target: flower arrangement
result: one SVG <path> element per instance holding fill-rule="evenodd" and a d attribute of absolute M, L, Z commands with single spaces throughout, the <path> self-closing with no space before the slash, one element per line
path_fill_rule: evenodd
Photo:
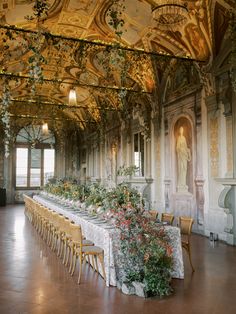
<path fill-rule="evenodd" d="M 102 186 L 98 184 L 91 184 L 87 186 L 86 193 L 85 203 L 87 206 L 92 205 L 94 205 L 98 207 L 102 205 L 103 204 L 103 200 L 106 198 L 107 190 Z"/>
<path fill-rule="evenodd" d="M 170 284 L 171 280 L 172 260 L 172 249 L 169 243 L 169 239 L 165 233 L 164 228 L 159 226 L 145 216 L 143 211 L 133 207 L 131 204 L 127 207 L 124 207 L 123 210 L 118 211 L 114 214 L 116 225 L 120 230 L 121 237 L 120 239 L 121 245 L 120 256 L 118 264 L 118 267 L 124 271 L 121 281 L 132 285 L 133 282 L 141 282 L 144 286 L 144 290 L 147 296 L 157 295 L 162 296 L 170 294 L 172 290 Z"/>
<path fill-rule="evenodd" d="M 83 186 L 78 184 L 75 180 L 67 179 L 57 179 L 53 178 L 48 180 L 50 181 L 45 185 L 44 190 L 48 193 L 58 196 L 68 199 L 76 201 L 81 200 L 82 202 L 83 198 Z"/>

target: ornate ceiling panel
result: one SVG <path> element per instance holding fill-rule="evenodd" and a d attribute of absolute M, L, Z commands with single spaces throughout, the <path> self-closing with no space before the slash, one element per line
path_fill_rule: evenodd
<path fill-rule="evenodd" d="M 22 101 L 30 99 L 37 103 L 41 101 L 62 105 L 68 104 L 68 95 L 70 88 L 76 88 L 78 108 L 56 108 L 56 112 L 76 120 L 89 119 L 99 120 L 99 111 L 101 106 L 109 106 L 113 109 L 122 107 L 122 100 L 120 96 L 127 92 L 120 88 L 131 89 L 135 91 L 151 93 L 160 86 L 168 62 L 162 58 L 154 58 L 154 55 L 142 54 L 131 50 L 141 48 L 148 52 L 167 54 L 180 57 L 188 57 L 209 63 L 214 55 L 219 52 L 222 40 L 228 26 L 228 13 L 230 8 L 235 8 L 235 2 L 231 0 L 190 0 L 186 1 L 187 20 L 182 24 L 173 24 L 166 28 L 154 19 L 154 13 L 160 1 L 154 0 L 80 0 L 48 0 L 49 8 L 47 16 L 38 20 L 24 17 L 32 15 L 35 1 L 19 0 L 0 0 L 0 25 L 16 25 L 24 29 L 48 32 L 58 35 L 81 39 L 104 41 L 108 46 L 100 46 L 67 40 L 63 38 L 51 37 L 17 32 L 0 29 L 1 36 L 0 43 L 0 66 L 2 71 L 16 75 L 15 82 L 11 82 L 11 97 Z M 34 58 L 35 51 L 44 61 L 40 61 L 44 79 L 43 84 L 36 84 L 36 90 L 33 94 L 30 78 L 32 69 L 37 70 L 36 62 Z M 115 30 L 111 12 L 119 13 L 118 20 L 124 20 L 124 25 Z M 130 47 L 131 51 L 123 50 L 109 44 L 118 43 Z M 50 113 L 51 104 L 46 111 Z M 114 34 L 119 29 L 119 36 Z M 24 110 L 22 105 L 22 115 Z"/>

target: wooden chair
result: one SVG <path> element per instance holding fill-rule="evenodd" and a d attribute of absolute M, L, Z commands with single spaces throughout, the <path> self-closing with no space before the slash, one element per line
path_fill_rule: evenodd
<path fill-rule="evenodd" d="M 158 211 L 154 210 L 149 210 L 148 212 L 150 215 L 151 220 L 155 220 L 153 221 L 157 220 L 158 216 Z"/>
<path fill-rule="evenodd" d="M 96 265 L 96 269 L 98 272 L 98 269 L 97 260 L 98 258 L 102 268 L 102 275 L 105 281 L 106 281 L 105 269 L 104 262 L 104 253 L 103 249 L 97 246 L 93 246 L 83 245 L 83 243 L 81 227 L 77 225 L 72 231 L 71 229 L 72 240 L 74 244 L 72 250 L 72 264 L 70 268 L 70 274 L 73 275 L 76 265 L 77 259 L 79 259 L 79 271 L 78 284 L 80 284 L 83 263 L 86 258 L 91 256 L 92 258 L 93 264 L 93 268 L 95 268 L 94 261 L 95 258 Z"/>
<path fill-rule="evenodd" d="M 172 225 L 174 220 L 174 216 L 173 214 L 163 213 L 162 212 L 161 218 L 161 220 L 162 222 L 166 222 L 170 225 Z"/>
<path fill-rule="evenodd" d="M 77 231 L 76 230 L 81 227 L 77 225 L 76 226 L 73 222 L 69 222 L 71 223 L 67 225 L 67 229 L 65 233 L 66 240 L 65 245 L 64 256 L 63 261 L 63 265 L 64 263 L 66 267 L 67 266 L 69 265 L 69 272 L 70 272 L 72 261 L 73 253 L 73 249 L 77 243 L 76 243 L 74 239 L 74 235 Z M 86 239 L 82 236 L 82 245 L 85 246 L 92 246 L 95 244 L 91 241 Z"/>
<path fill-rule="evenodd" d="M 182 242 L 182 247 L 185 249 L 188 254 L 191 267 L 193 272 L 195 271 L 195 270 L 192 263 L 191 254 L 191 246 L 190 241 L 192 229 L 192 224 L 193 226 L 194 221 L 192 218 L 188 217 L 179 217 L 179 225 L 182 237 L 181 244 Z"/>

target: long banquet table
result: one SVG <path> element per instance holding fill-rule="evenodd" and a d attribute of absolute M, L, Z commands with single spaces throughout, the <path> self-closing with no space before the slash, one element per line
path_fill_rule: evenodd
<path fill-rule="evenodd" d="M 64 205 L 51 199 L 45 193 L 40 195 L 34 195 L 34 199 L 41 204 L 53 210 L 66 216 L 77 224 L 81 225 L 82 230 L 85 237 L 90 240 L 94 242 L 94 244 L 103 248 L 104 252 L 104 259 L 106 278 L 106 285 L 109 286 L 109 285 L 116 286 L 117 284 L 117 277 L 115 264 L 116 254 L 116 246 L 117 240 L 119 236 L 119 231 L 113 227 L 109 225 L 104 223 L 99 224 L 94 220 L 89 220 L 89 217 L 86 217 L 79 213 L 68 208 Z M 172 273 L 172 277 L 182 279 L 184 278 L 184 269 L 183 262 L 181 241 L 180 232 L 179 228 L 171 226 L 165 226 L 165 229 L 171 241 L 171 245 L 173 250 L 173 261 L 174 265 Z"/>

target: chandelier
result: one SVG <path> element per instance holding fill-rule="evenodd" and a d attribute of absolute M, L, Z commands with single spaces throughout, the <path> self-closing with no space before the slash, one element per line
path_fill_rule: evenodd
<path fill-rule="evenodd" d="M 181 0 L 158 0 L 155 6 L 153 6 L 152 10 L 153 18 L 158 24 L 159 28 L 163 30 L 172 29 L 182 25 L 186 23 L 188 15 L 188 11 L 187 6 L 185 2 Z"/>

